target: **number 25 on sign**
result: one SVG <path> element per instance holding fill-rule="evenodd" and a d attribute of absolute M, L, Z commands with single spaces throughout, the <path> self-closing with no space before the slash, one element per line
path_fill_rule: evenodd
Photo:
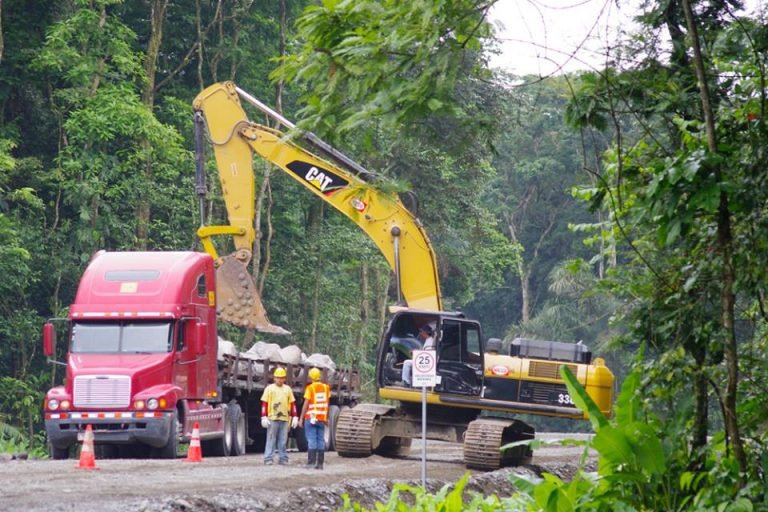
<path fill-rule="evenodd" d="M 436 386 L 437 382 L 436 359 L 436 352 L 433 350 L 417 350 L 413 352 L 413 387 L 431 387 Z"/>

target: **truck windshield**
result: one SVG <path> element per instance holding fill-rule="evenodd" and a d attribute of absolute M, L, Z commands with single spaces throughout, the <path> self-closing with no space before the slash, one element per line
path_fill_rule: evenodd
<path fill-rule="evenodd" d="M 170 352 L 172 348 L 172 331 L 170 322 L 132 322 L 75 322 L 72 330 L 71 353 L 161 353 Z"/>

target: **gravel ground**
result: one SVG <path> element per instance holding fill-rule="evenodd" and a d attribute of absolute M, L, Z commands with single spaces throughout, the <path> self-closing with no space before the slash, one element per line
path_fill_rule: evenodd
<path fill-rule="evenodd" d="M 415 441 L 410 456 L 403 459 L 390 459 L 377 456 L 360 459 L 341 458 L 332 453 L 326 454 L 326 470 L 303 469 L 306 454 L 292 452 L 288 466 L 264 466 L 260 454 L 229 458 L 206 458 L 199 464 L 187 463 L 182 460 L 96 460 L 97 470 L 75 470 L 76 460 L 18 460 L 0 462 L 0 510 L 39 511 L 99 511 L 114 512 L 128 510 L 151 512 L 206 512 L 312 510 L 335 510 L 343 504 L 343 493 L 367 506 L 386 501 L 395 482 L 421 483 L 421 444 Z M 507 478 L 508 472 L 533 475 L 546 471 L 568 479 L 575 472 L 582 451 L 578 447 L 549 446 L 536 449 L 532 464 L 488 473 L 473 471 L 468 489 L 485 494 L 509 495 L 513 489 Z M 463 464 L 462 445 L 429 441 L 427 445 L 427 487 L 433 491 L 460 478 L 467 471 Z"/>

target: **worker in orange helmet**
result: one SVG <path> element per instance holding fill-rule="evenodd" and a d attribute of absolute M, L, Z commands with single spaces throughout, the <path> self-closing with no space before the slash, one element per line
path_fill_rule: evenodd
<path fill-rule="evenodd" d="M 312 367 L 309 372 L 309 377 L 312 382 L 307 385 L 304 395 L 304 400 L 298 426 L 303 426 L 308 446 L 308 457 L 307 468 L 323 469 L 325 448 L 324 435 L 328 417 L 328 412 L 331 394 L 329 385 L 322 382 L 322 372 L 317 368 Z"/>
<path fill-rule="evenodd" d="M 288 428 L 297 428 L 298 422 L 295 401 L 292 388 L 284 384 L 287 374 L 285 368 L 277 367 L 273 373 L 274 382 L 266 387 L 261 398 L 261 426 L 267 430 L 264 457 L 265 465 L 271 465 L 276 446 L 279 455 L 279 464 L 284 465 L 288 463 L 287 446 Z"/>

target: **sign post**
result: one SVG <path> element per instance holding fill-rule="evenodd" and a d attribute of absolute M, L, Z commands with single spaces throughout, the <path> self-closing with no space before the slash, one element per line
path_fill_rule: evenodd
<path fill-rule="evenodd" d="M 433 387 L 437 385 L 436 356 L 436 351 L 432 350 L 413 350 L 412 383 L 413 387 L 422 387 L 422 452 L 421 473 L 422 487 L 426 489 L 426 453 L 427 447 L 426 442 L 427 406 L 426 393 L 427 387 Z"/>

